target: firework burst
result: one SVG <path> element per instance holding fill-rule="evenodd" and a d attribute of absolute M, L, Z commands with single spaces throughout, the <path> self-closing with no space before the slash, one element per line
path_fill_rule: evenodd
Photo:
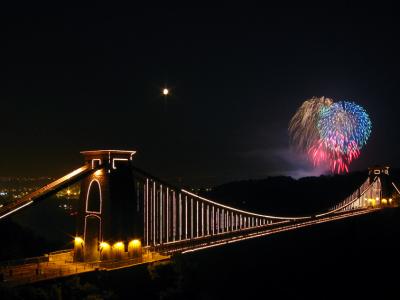
<path fill-rule="evenodd" d="M 338 146 L 345 152 L 356 144 L 361 149 L 366 143 L 371 132 L 371 122 L 367 113 L 362 107 L 354 103 L 354 102 L 340 101 L 329 106 L 321 108 L 319 115 L 317 126 L 319 132 L 319 136 L 323 139 L 327 141 L 329 147 L 334 148 Z"/>
<path fill-rule="evenodd" d="M 313 97 L 303 102 L 303 103 L 297 111 L 290 121 L 289 126 L 289 134 L 291 138 L 293 144 L 298 150 L 303 151 L 307 151 L 319 138 L 319 132 L 317 126 L 321 109 L 324 109 L 328 107 L 333 103 L 332 99 L 323 97 Z"/>
<path fill-rule="evenodd" d="M 328 164 L 333 173 L 348 172 L 348 168 L 351 162 L 359 157 L 361 148 L 365 145 L 371 133 L 371 121 L 366 111 L 360 106 L 353 102 L 347 101 L 342 101 L 335 103 L 330 99 L 322 97 L 318 98 L 314 97 L 304 102 L 294 115 L 289 124 L 289 132 L 292 142 L 298 150 L 307 153 L 315 166 L 323 164 Z"/>

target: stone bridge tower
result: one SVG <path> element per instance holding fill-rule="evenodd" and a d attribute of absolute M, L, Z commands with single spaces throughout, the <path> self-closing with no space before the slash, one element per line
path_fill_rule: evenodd
<path fill-rule="evenodd" d="M 117 257 L 125 254 L 126 247 L 130 241 L 140 242 L 142 233 L 141 222 L 143 212 L 135 189 L 134 180 L 131 168 L 131 162 L 135 151 L 108 150 L 98 150 L 94 151 L 83 151 L 84 161 L 93 169 L 93 173 L 81 181 L 80 205 L 78 211 L 77 234 L 75 240 L 75 261 L 92 261 L 109 258 L 113 256 Z"/>

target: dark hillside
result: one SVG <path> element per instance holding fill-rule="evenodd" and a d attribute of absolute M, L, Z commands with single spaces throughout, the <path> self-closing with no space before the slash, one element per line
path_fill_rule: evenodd
<path fill-rule="evenodd" d="M 286 215 L 310 214 L 324 210 L 337 203 L 353 192 L 356 188 L 362 184 L 367 177 L 367 172 L 357 172 L 344 175 L 340 175 L 313 177 L 307 177 L 296 180 L 290 177 L 270 177 L 266 179 L 258 180 L 250 180 L 234 182 L 215 187 L 212 191 L 207 192 L 202 195 L 242 209 L 256 211 L 262 213 Z"/>

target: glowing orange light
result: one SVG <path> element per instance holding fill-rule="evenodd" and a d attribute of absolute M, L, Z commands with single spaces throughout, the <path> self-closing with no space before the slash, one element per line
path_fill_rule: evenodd
<path fill-rule="evenodd" d="M 79 245 L 78 246 L 83 244 L 84 242 L 84 240 L 80 237 L 75 237 L 74 241 L 75 245 Z"/>
<path fill-rule="evenodd" d="M 141 246 L 141 241 L 137 239 L 133 239 L 135 240 L 130 241 L 129 246 L 135 248 L 140 248 Z"/>
<path fill-rule="evenodd" d="M 99 170 L 97 170 L 94 174 L 95 176 L 99 176 L 103 174 L 103 170 L 101 169 Z"/>
<path fill-rule="evenodd" d="M 120 250 L 122 250 L 124 247 L 124 243 L 122 242 L 118 242 L 114 244 L 114 248 Z"/>
<path fill-rule="evenodd" d="M 110 245 L 109 244 L 105 242 L 101 242 L 100 244 L 100 248 L 101 250 L 105 250 L 110 248 Z"/>

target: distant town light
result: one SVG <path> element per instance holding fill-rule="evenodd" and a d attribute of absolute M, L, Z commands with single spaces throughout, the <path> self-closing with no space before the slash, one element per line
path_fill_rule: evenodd
<path fill-rule="evenodd" d="M 164 88 L 163 91 L 163 95 L 166 96 L 169 94 L 169 90 L 166 88 Z"/>

